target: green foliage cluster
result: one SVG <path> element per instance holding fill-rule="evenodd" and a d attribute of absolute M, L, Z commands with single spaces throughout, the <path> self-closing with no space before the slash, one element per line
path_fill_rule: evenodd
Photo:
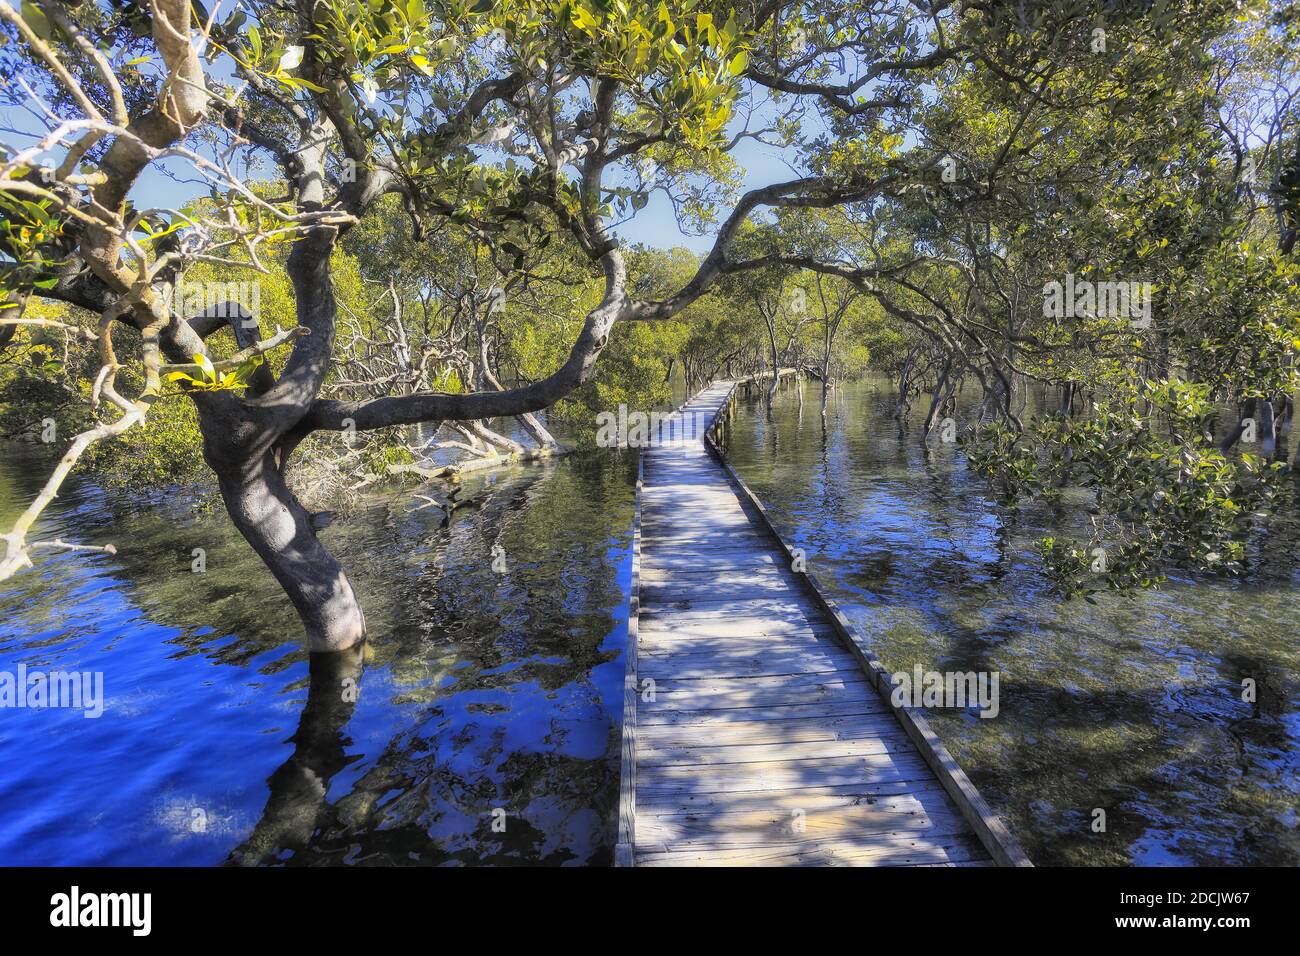
<path fill-rule="evenodd" d="M 988 425 L 967 444 L 970 466 L 991 482 L 1007 504 L 1037 499 L 1059 504 L 1066 489 L 1079 488 L 1091 492 L 1090 516 L 1094 532 L 1086 543 L 1070 542 L 1052 534 L 1041 542 L 1047 566 L 1061 592 L 1072 596 L 1112 588 L 1150 587 L 1163 579 L 1168 569 L 1217 573 L 1241 572 L 1250 535 L 1269 520 L 1280 500 L 1289 500 L 1284 464 L 1248 452 L 1228 457 L 1213 444 L 1212 422 L 1215 412 L 1207 386 L 1174 380 L 1137 382 L 1128 394 L 1117 394 L 1100 403 L 1086 416 L 1048 415 L 1036 421 L 1022 434 L 1002 422 Z"/>
<path fill-rule="evenodd" d="M 51 459 L 61 452 L 71 436 L 97 423 L 88 402 L 99 363 L 94 350 L 83 344 L 68 345 L 66 362 L 61 332 L 38 327 L 21 328 L 0 362 L 0 434 L 9 439 L 43 443 L 48 421 L 53 423 Z M 154 402 L 145 426 L 131 429 L 114 441 L 93 444 L 83 459 L 87 470 L 105 483 L 145 489 L 195 481 L 208 474 L 202 455 L 202 446 L 194 404 L 177 392 Z M 71 309 L 61 305 L 44 303 L 29 307 L 27 314 L 64 321 L 76 321 Z M 142 389 L 144 383 L 137 371 L 121 369 L 119 382 L 125 389 Z M 118 335 L 123 347 L 130 347 L 132 333 L 125 329 Z"/>
<path fill-rule="evenodd" d="M 238 118 L 223 112 L 204 133 L 294 144 L 304 116 L 338 131 L 316 178 L 341 209 L 354 199 L 348 187 L 382 167 L 385 197 L 361 212 L 331 262 L 337 337 L 321 396 L 355 402 L 422 391 L 471 392 L 539 383 L 564 365 L 586 318 L 618 283 L 607 272 L 620 223 L 665 193 L 682 225 L 704 231 L 725 223 L 727 241 L 705 258 L 684 249 L 622 248 L 623 314 L 656 318 L 615 323 L 590 377 L 549 411 L 583 442 L 600 411 L 664 407 L 679 386 L 793 365 L 836 379 L 872 368 L 900 375 L 900 395 L 932 394 L 932 410 L 952 408 L 956 390 L 975 384 L 984 398 L 966 452 L 1010 507 L 1086 489 L 1095 530 L 1087 541 L 1052 535 L 1043 548 L 1064 591 L 1151 585 L 1170 567 L 1236 572 L 1259 521 L 1279 507 L 1280 463 L 1219 447 L 1217 409 L 1258 403 L 1289 423 L 1300 378 L 1300 272 L 1293 235 L 1300 221 L 1296 4 L 1261 0 L 1124 4 L 1053 0 L 1006 4 L 744 4 L 694 0 L 324 0 L 307 11 L 251 0 L 216 23 L 204 55 L 247 83 Z M 151 212 L 132 240 L 152 255 L 174 246 L 201 212 L 236 236 L 259 235 L 261 332 L 298 324 L 285 265 L 292 233 L 278 216 L 302 215 L 304 182 L 287 160 L 279 178 L 202 199 L 180 214 Z M 146 481 L 174 481 L 202 470 L 193 410 L 184 392 L 240 391 L 260 369 L 256 361 L 219 374 L 212 365 L 237 347 L 224 330 L 193 369 L 172 375 L 146 426 L 92 452 L 91 465 Z M 20 331 L 0 363 L 0 420 L 47 404 L 77 428 L 98 360 L 85 344 L 34 326 Z M 46 292 L 64 226 L 46 201 L 2 194 L 3 291 Z M 135 114 L 160 63 L 149 51 L 149 11 L 81 4 L 76 16 L 114 60 Z M 1149 288 L 1147 325 L 1090 310 L 1060 315 L 1040 307 L 1045 283 L 1066 276 Z M 792 175 L 723 220 L 749 176 L 735 146 L 751 138 L 781 149 Z M 411 458 L 403 431 L 374 432 L 359 450 L 363 467 L 375 474 Z M 233 239 L 216 255 L 186 264 L 185 283 L 215 284 L 246 251 Z M 1020 421 L 1030 385 L 1065 392 L 1072 413 Z M 36 4 L 29 4 L 42 32 L 66 48 Z M 1087 558 L 1100 547 L 1109 557 L 1100 575 Z M 266 356 L 272 374 L 284 367 L 284 351 Z M 61 311 L 61 319 L 90 328 L 91 318 Z M 123 389 L 142 386 L 124 369 Z M 124 332 L 119 352 L 139 346 Z"/>

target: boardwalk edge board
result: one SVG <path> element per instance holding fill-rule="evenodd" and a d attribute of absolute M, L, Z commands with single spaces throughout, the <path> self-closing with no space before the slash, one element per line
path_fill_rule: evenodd
<path fill-rule="evenodd" d="M 636 485 L 632 548 L 629 610 L 626 641 L 620 776 L 619 823 L 614 862 L 615 867 L 629 867 L 634 865 L 636 799 L 636 718 L 638 691 L 638 649 L 640 602 L 640 559 L 642 498 L 644 479 L 644 457 L 638 454 L 638 475 Z"/>
<path fill-rule="evenodd" d="M 749 507 L 791 563 L 792 572 L 829 618 L 836 633 L 866 674 L 869 682 L 890 709 L 994 860 L 1001 866 L 1029 867 L 1033 865 L 1028 856 L 931 728 L 927 719 L 913 707 L 895 705 L 892 700 L 893 678 L 870 649 L 866 637 L 842 612 L 810 572 L 793 570 L 793 553 L 772 522 L 766 508 L 726 458 L 716 439 L 718 426 L 731 415 L 737 387 L 742 383 L 737 382 L 722 404 L 716 417 L 705 434 L 705 445 L 728 475 L 742 502 Z"/>

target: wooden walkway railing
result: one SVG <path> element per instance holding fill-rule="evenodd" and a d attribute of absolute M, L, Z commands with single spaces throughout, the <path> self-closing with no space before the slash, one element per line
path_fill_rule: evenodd
<path fill-rule="evenodd" d="M 638 486 L 624 714 L 617 865 L 1030 865 L 1028 859 L 917 711 L 890 703 L 891 680 L 860 635 L 808 573 L 794 569 L 793 557 L 761 505 L 720 452 L 738 383 L 719 381 L 690 399 L 670 423 L 671 434 L 643 451 Z"/>

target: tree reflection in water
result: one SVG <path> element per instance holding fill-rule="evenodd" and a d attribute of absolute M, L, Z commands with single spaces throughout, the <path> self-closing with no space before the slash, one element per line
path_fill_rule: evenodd
<path fill-rule="evenodd" d="M 356 653 L 309 657 L 281 593 L 221 514 L 197 519 L 178 495 L 141 504 L 87 483 L 70 490 L 50 517 L 49 532 L 77 540 L 113 540 L 120 548 L 116 558 L 51 556 L 37 573 L 20 575 L 0 590 L 0 670 L 33 663 L 104 671 L 108 710 L 100 721 L 74 721 L 58 714 L 26 714 L 0 741 L 0 859 L 15 863 L 311 865 L 321 863 L 472 864 L 607 863 L 612 854 L 635 458 L 603 453 L 467 482 L 461 499 L 473 501 L 446 526 L 401 488 L 379 492 L 327 531 L 364 599 L 373 638 Z M 0 513 L 24 500 L 30 468 L 17 456 L 0 456 L 0 482 L 9 485 Z M 191 573 L 191 549 L 206 549 L 207 572 Z M 508 558 L 505 575 L 491 569 L 497 545 Z M 187 822 L 201 808 L 211 825 L 194 831 Z"/>

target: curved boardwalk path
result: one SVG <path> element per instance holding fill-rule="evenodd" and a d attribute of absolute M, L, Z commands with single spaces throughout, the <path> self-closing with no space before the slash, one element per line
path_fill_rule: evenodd
<path fill-rule="evenodd" d="M 676 435 L 643 451 L 627 672 L 618 865 L 1028 865 L 1027 859 L 916 711 L 890 706 L 887 676 L 839 611 L 822 596 L 810 576 L 792 571 L 789 552 L 768 524 L 761 505 L 706 444 L 703 428 L 727 417 L 736 383 L 719 381 L 695 396 L 678 412 Z"/>

